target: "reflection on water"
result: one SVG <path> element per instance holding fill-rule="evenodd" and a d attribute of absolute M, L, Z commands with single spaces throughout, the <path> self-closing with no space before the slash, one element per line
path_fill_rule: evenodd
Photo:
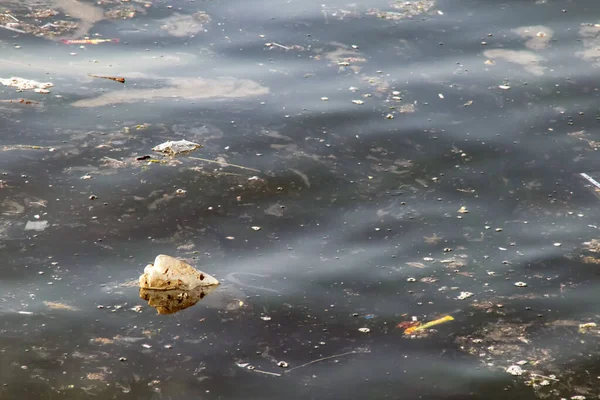
<path fill-rule="evenodd" d="M 594 398 L 598 396 L 597 264 L 598 259 L 597 192 L 581 173 L 598 180 L 596 124 L 597 4 L 593 2 L 454 2 L 370 0 L 364 4 L 260 1 L 32 1 L 0 1 L 0 78 L 18 77 L 54 84 L 48 95 L 0 86 L 0 248 L 5 256 L 0 272 L 1 398 L 165 398 L 202 395 L 207 398 L 341 398 L 345 397 L 468 398 Z M 140 292 L 136 278 L 147 263 L 163 252 L 208 270 L 223 284 L 207 297 L 205 290 Z M 190 156 L 166 157 L 151 150 L 168 141 L 185 140 L 203 145 Z M 405 328 L 440 320 L 424 333 L 413 334 Z M 112 41 L 65 42 L 86 37 Z M 124 83 L 92 76 L 123 77 Z"/>
<path fill-rule="evenodd" d="M 139 294 L 142 299 L 148 301 L 148 305 L 156 309 L 159 314 L 172 314 L 180 311 L 192 306 L 216 289 L 216 286 L 211 286 L 209 287 L 198 287 L 191 290 L 159 290 L 145 289 L 141 288 Z"/>

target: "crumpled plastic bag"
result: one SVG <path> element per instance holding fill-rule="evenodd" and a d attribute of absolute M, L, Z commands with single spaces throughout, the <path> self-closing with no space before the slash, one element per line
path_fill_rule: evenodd
<path fill-rule="evenodd" d="M 171 155 L 173 156 L 181 154 L 186 154 L 203 147 L 202 145 L 192 142 L 185 140 L 180 140 L 178 141 L 168 141 L 154 147 L 152 150 L 155 151 Z"/>
<path fill-rule="evenodd" d="M 218 287 L 216 286 L 200 286 L 190 290 L 166 290 L 140 289 L 139 294 L 140 298 L 146 300 L 150 306 L 156 309 L 158 313 L 163 315 L 175 313 L 192 306 L 216 289 Z"/>
<path fill-rule="evenodd" d="M 218 280 L 210 275 L 197 270 L 185 262 L 170 256 L 161 254 L 157 256 L 154 263 L 146 266 L 143 273 L 139 279 L 139 285 L 141 289 L 162 290 L 181 290 L 188 291 L 198 287 L 215 287 L 220 284 Z"/>

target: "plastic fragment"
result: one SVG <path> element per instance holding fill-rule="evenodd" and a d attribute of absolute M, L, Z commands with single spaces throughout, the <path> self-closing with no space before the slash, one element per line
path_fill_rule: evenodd
<path fill-rule="evenodd" d="M 470 292 L 461 292 L 457 298 L 455 299 L 462 300 L 472 297 L 474 294 Z"/>
<path fill-rule="evenodd" d="M 219 286 L 219 281 L 213 277 L 203 272 L 197 270 L 183 261 L 167 255 L 158 255 L 154 263 L 146 266 L 143 273 L 139 279 L 139 286 L 144 289 L 163 290 L 170 290 L 174 289 L 181 290 L 190 290 L 199 287 Z"/>
<path fill-rule="evenodd" d="M 39 93 L 45 94 L 49 93 L 49 88 L 55 86 L 51 83 L 47 82 L 38 82 L 34 80 L 30 80 L 22 78 L 16 77 L 12 77 L 8 79 L 4 79 L 0 78 L 0 82 L 5 86 L 13 87 L 17 89 L 17 91 L 33 90 L 34 92 Z"/>
<path fill-rule="evenodd" d="M 523 374 L 523 370 L 520 366 L 516 365 L 512 365 L 507 368 L 506 367 L 506 372 L 514 376 L 520 376 Z"/>
<path fill-rule="evenodd" d="M 176 155 L 189 153 L 202 147 L 202 145 L 192 142 L 185 140 L 181 140 L 177 141 L 168 141 L 156 146 L 151 150 L 171 155 Z"/>
<path fill-rule="evenodd" d="M 585 333 L 597 327 L 597 324 L 592 322 L 588 323 L 580 324 L 579 327 L 579 333 Z"/>

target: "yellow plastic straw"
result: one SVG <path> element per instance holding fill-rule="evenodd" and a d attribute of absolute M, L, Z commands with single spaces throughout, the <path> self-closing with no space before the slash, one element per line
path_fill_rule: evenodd
<path fill-rule="evenodd" d="M 407 328 L 404 332 L 406 334 L 410 334 L 417 331 L 421 331 L 443 323 L 448 322 L 454 320 L 453 316 L 448 315 L 443 317 L 429 322 L 419 326 L 415 326 Z"/>

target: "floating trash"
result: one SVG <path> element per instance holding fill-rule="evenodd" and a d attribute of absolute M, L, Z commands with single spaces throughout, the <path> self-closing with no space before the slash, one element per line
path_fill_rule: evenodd
<path fill-rule="evenodd" d="M 209 287 L 219 285 L 219 281 L 213 277 L 203 272 L 197 270 L 183 261 L 167 255 L 158 255 L 154 263 L 146 266 L 143 273 L 139 279 L 139 285 L 141 289 L 162 290 L 190 290 L 199 287 Z"/>
<path fill-rule="evenodd" d="M 0 82 L 5 86 L 13 87 L 20 91 L 32 90 L 37 93 L 46 94 L 51 92 L 47 88 L 55 86 L 51 83 L 47 82 L 44 83 L 17 77 L 12 77 L 8 79 L 1 79 L 0 77 Z"/>
<path fill-rule="evenodd" d="M 181 140 L 177 141 L 168 141 L 152 148 L 153 151 L 159 152 L 171 155 L 173 156 L 181 154 L 186 154 L 196 150 L 203 147 L 202 145 L 192 142 L 185 140 Z"/>
<path fill-rule="evenodd" d="M 370 329 L 366 327 L 361 327 L 363 328 L 359 328 L 358 331 L 362 333 L 369 333 L 371 330 Z"/>
<path fill-rule="evenodd" d="M 523 370 L 520 366 L 516 365 L 512 365 L 505 369 L 505 371 L 508 373 L 514 376 L 520 376 L 523 374 Z"/>
<path fill-rule="evenodd" d="M 527 283 L 523 282 L 516 282 L 514 285 L 518 287 L 526 287 L 527 285 Z"/>
<path fill-rule="evenodd" d="M 25 226 L 24 230 L 27 231 L 31 230 L 38 231 L 43 231 L 49 226 L 49 222 L 47 221 L 28 221 Z"/>
<path fill-rule="evenodd" d="M 584 323 L 579 325 L 579 333 L 586 333 L 593 329 L 597 328 L 597 324 L 592 322 L 588 323 Z"/>
<path fill-rule="evenodd" d="M 457 298 L 455 299 L 462 300 L 472 297 L 474 294 L 470 292 L 461 292 Z"/>

